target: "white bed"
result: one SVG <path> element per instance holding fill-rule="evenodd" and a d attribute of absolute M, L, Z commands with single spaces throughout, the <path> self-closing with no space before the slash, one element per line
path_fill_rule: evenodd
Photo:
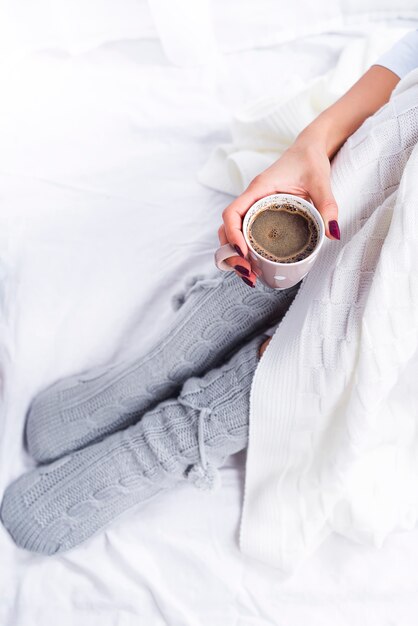
<path fill-rule="evenodd" d="M 56 46 L 3 57 L 0 66 L 0 356 L 1 371 L 0 496 L 7 484 L 34 464 L 23 449 L 22 434 L 26 410 L 34 394 L 54 380 L 96 364 L 147 350 L 173 313 L 169 300 L 194 273 L 215 272 L 213 261 L 222 209 L 231 198 L 201 186 L 195 176 L 214 146 L 227 139 L 230 113 L 247 101 L 285 88 L 295 79 L 310 78 L 331 68 L 344 44 L 360 32 L 360 28 L 303 37 L 282 45 L 251 43 L 251 47 L 233 45 L 221 51 L 220 61 L 201 66 L 170 64 L 158 39 L 147 25 L 141 39 L 124 32 L 119 40 L 81 46 L 74 55 Z M 238 548 L 238 535 L 245 468 L 245 452 L 231 457 L 221 471 L 222 489 L 209 495 L 185 485 L 126 514 L 104 532 L 73 551 L 57 557 L 42 557 L 17 549 L 4 529 L 0 527 L 0 626 L 100 625 L 193 626 L 290 626 L 415 625 L 418 608 L 418 530 L 393 535 L 380 550 L 358 546 L 336 535 L 330 537 L 291 579 L 283 580 L 279 571 L 245 557 Z"/>

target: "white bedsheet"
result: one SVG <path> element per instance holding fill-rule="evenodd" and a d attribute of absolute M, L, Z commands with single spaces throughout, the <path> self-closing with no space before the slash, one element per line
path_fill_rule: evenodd
<path fill-rule="evenodd" d="M 175 68 L 165 63 L 158 45 L 130 42 L 108 45 L 74 58 L 63 53 L 39 53 L 0 67 L 0 351 L 2 404 L 0 447 L 0 490 L 33 464 L 22 448 L 22 435 L 25 413 L 35 393 L 58 378 L 99 363 L 147 350 L 173 312 L 169 301 L 191 274 L 216 271 L 212 262 L 221 212 L 230 197 L 206 189 L 197 182 L 195 175 L 215 145 L 228 139 L 227 127 L 231 111 L 260 92 L 273 93 L 287 81 L 313 76 L 330 68 L 347 36 L 329 35 L 303 40 L 275 49 L 247 51 L 226 56 L 220 68 Z M 200 626 L 233 625 L 346 626 L 356 623 L 413 625 L 418 607 L 418 530 L 392 536 L 381 550 L 352 545 L 343 538 L 331 537 L 293 578 L 281 581 L 277 571 L 244 557 L 237 549 L 246 454 L 233 455 L 221 471 L 222 489 L 208 495 L 185 485 L 124 515 L 105 532 L 65 555 L 45 558 L 17 549 L 4 529 L 0 527 L 0 625 L 5 626 L 93 625 Z"/>

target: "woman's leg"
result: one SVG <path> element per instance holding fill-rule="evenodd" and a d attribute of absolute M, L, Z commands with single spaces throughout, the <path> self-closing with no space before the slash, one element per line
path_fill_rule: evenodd
<path fill-rule="evenodd" d="M 282 318 L 293 300 L 300 285 L 284 291 L 275 291 L 265 287 L 259 280 L 254 290 L 247 286 L 232 272 L 221 272 L 216 269 L 213 277 L 196 276 L 188 282 L 185 292 L 174 297 L 173 304 L 177 309 L 172 323 L 151 350 L 132 361 L 118 364 L 112 367 L 100 367 L 60 381 L 37 396 L 29 410 L 26 426 L 26 439 L 29 452 L 39 462 L 48 462 L 89 444 L 138 421 L 144 412 L 160 401 L 177 395 L 183 383 L 191 376 L 198 376 L 218 365 L 235 349 L 245 341 Z"/>
<path fill-rule="evenodd" d="M 48 554 L 69 550 L 98 532 L 125 511 L 182 481 L 190 481 L 196 488 L 213 489 L 219 478 L 217 469 L 228 456 L 245 448 L 248 442 L 249 402 L 252 381 L 259 359 L 259 348 L 268 335 L 260 334 L 248 342 L 219 367 L 208 371 L 202 378 L 192 377 L 185 382 L 177 399 L 165 400 L 146 413 L 138 423 L 45 466 L 39 467 L 16 480 L 6 490 L 0 512 L 2 522 L 18 545 L 28 550 Z"/>

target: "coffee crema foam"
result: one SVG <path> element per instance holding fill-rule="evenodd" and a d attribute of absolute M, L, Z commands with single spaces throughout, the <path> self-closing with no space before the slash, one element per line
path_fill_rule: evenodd
<path fill-rule="evenodd" d="M 319 236 L 318 228 L 313 218 L 305 212 L 288 203 L 272 203 L 254 214 L 247 227 L 247 234 L 253 249 L 263 257 L 275 262 L 288 263 L 296 262 L 307 258 L 315 248 L 318 242 Z"/>

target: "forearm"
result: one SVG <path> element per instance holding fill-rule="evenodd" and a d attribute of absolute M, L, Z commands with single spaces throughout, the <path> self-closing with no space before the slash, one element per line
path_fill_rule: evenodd
<path fill-rule="evenodd" d="M 358 81 L 338 100 L 324 111 L 300 133 L 295 142 L 296 147 L 312 145 L 319 145 L 325 149 L 328 156 L 331 159 L 350 135 L 358 129 L 366 118 L 372 115 L 388 101 L 393 90 L 400 79 L 398 75 L 385 67 L 378 65 L 372 65 Z"/>

